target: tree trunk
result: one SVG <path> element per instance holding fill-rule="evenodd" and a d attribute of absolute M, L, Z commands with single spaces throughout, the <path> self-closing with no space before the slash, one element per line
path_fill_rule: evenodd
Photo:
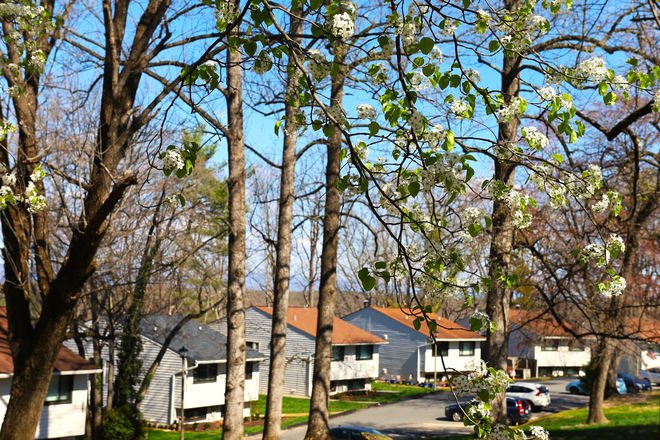
<path fill-rule="evenodd" d="M 607 380 L 605 389 L 604 398 L 606 400 L 614 396 L 618 395 L 617 384 L 616 386 L 617 375 L 622 357 L 623 353 L 622 347 L 618 341 L 611 341 L 614 347 L 608 370 Z"/>
<path fill-rule="evenodd" d="M 493 200 L 492 232 L 488 271 L 492 285 L 487 294 L 486 313 L 497 326 L 497 331 L 488 331 L 486 343 L 482 352 L 482 358 L 490 367 L 506 371 L 508 355 L 509 321 L 509 310 L 512 292 L 506 283 L 500 281 L 500 277 L 508 275 L 511 258 L 514 230 L 511 223 L 512 215 L 505 201 Z M 509 161 L 512 155 L 509 151 L 514 149 L 518 136 L 519 117 L 515 116 L 508 122 L 499 123 L 498 146 L 505 158 L 498 151 L 498 158 L 494 164 L 494 178 L 510 187 L 515 181 L 515 164 Z M 520 56 L 504 56 L 501 77 L 503 94 L 506 104 L 520 93 Z M 506 392 L 499 395 L 492 403 L 493 408 L 491 414 L 494 423 L 504 423 L 506 416 Z M 511 11 L 517 11 L 521 0 L 507 0 L 504 7 Z"/>
<path fill-rule="evenodd" d="M 313 383 L 308 426 L 305 440 L 324 440 L 332 438 L 329 429 L 329 418 L 328 405 L 329 399 L 333 325 L 336 301 L 337 265 L 337 256 L 341 202 L 341 197 L 339 191 L 334 184 L 340 173 L 342 138 L 342 133 L 339 127 L 335 127 L 333 134 L 329 137 L 327 147 L 326 189 L 325 212 L 323 223 L 323 241 L 321 259 L 321 273 L 319 293 L 317 329 Z M 340 72 L 332 79 L 331 100 L 333 105 L 342 106 L 343 100 L 344 72 Z M 341 66 L 343 62 L 343 52 L 335 55 L 335 62 Z M 344 50 L 340 48 L 338 52 Z"/>
<path fill-rule="evenodd" d="M 273 309 L 268 390 L 263 440 L 279 440 L 281 435 L 281 427 L 282 409 L 286 363 L 286 340 L 289 294 L 291 251 L 293 220 L 293 207 L 295 199 L 295 175 L 297 136 L 297 132 L 285 130 L 282 160 L 278 224 L 278 233 L 276 255 L 276 264 L 274 278 L 274 304 Z M 290 28 L 292 35 L 302 34 L 302 21 L 292 16 Z M 291 105 L 287 102 L 285 109 L 287 120 L 292 120 L 297 112 L 297 107 Z M 289 75 L 287 88 L 298 88 L 298 81 L 297 77 Z M 303 9 L 299 7 L 294 14 L 300 16 Z"/>
<path fill-rule="evenodd" d="M 228 161 L 229 175 L 227 180 L 228 188 L 229 233 L 228 244 L 229 267 L 228 272 L 227 321 L 228 340 L 227 345 L 227 376 L 225 396 L 225 409 L 223 429 L 223 440 L 242 440 L 244 433 L 243 424 L 244 390 L 246 355 L 244 295 L 245 283 L 246 233 L 246 185 L 243 117 L 241 53 L 239 48 L 234 51 L 227 50 L 227 88 L 226 93 L 228 120 Z M 240 9 L 239 0 L 234 0 L 235 8 Z M 234 28 L 233 35 L 238 34 L 238 28 Z"/>
<path fill-rule="evenodd" d="M 597 357 L 597 365 L 594 374 L 591 393 L 589 403 L 589 412 L 587 424 L 602 423 L 608 423 L 608 419 L 604 415 L 603 407 L 605 388 L 607 381 L 609 367 L 612 356 L 612 345 L 605 337 L 599 343 Z"/>
<path fill-rule="evenodd" d="M 90 410 L 91 416 L 91 440 L 101 440 L 101 435 L 103 414 L 102 413 L 102 404 L 103 382 L 104 378 L 102 373 L 91 376 Z M 95 324 L 93 329 L 94 335 L 92 341 L 93 359 L 94 363 L 97 367 L 102 368 L 102 347 L 100 341 L 100 327 L 98 324 L 100 316 L 100 308 L 96 292 L 91 296 L 92 316 L 92 320 Z M 110 382 L 112 382 L 112 376 L 110 376 Z"/>

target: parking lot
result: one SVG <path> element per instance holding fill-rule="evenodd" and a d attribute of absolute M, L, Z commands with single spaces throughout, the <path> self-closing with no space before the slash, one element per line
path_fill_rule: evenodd
<path fill-rule="evenodd" d="M 399 439 L 460 434 L 474 432 L 469 428 L 464 427 L 462 423 L 450 421 L 445 418 L 444 410 L 446 406 L 454 403 L 449 393 L 440 393 L 370 408 L 345 415 L 332 418 L 330 422 L 331 427 L 351 425 L 362 426 L 376 429 L 389 436 Z M 541 412 L 534 413 L 533 418 L 542 417 L 546 415 L 570 409 L 581 408 L 588 404 L 589 396 L 573 395 L 564 390 L 567 384 L 576 378 L 556 378 L 551 380 L 541 382 L 549 389 L 552 400 L 552 404 Z M 282 432 L 282 440 L 303 440 L 307 427 L 299 427 L 288 430 Z"/>

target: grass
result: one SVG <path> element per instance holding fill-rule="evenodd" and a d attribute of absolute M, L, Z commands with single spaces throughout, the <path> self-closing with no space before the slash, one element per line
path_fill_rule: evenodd
<path fill-rule="evenodd" d="M 385 393 L 377 393 L 372 395 L 356 396 L 353 400 L 368 402 L 380 403 L 389 402 L 393 402 L 405 397 L 432 392 L 433 388 L 424 388 L 414 385 L 409 385 L 393 384 L 382 382 L 375 383 L 372 383 L 372 389 L 378 391 L 388 391 Z"/>
<path fill-rule="evenodd" d="M 658 436 L 660 393 L 655 392 L 634 395 L 625 395 L 607 402 L 604 412 L 610 423 L 586 425 L 588 414 L 588 408 L 565 411 L 538 419 L 532 421 L 520 427 L 528 433 L 530 425 L 540 425 L 548 430 L 552 440 L 619 440 L 623 439 L 638 440 L 653 440 Z M 473 435 L 461 435 L 448 437 L 426 438 L 425 440 L 471 440 Z"/>

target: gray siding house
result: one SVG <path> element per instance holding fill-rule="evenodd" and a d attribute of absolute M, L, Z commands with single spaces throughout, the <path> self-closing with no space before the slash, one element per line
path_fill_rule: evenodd
<path fill-rule="evenodd" d="M 333 333 L 333 360 L 331 364 L 331 393 L 371 389 L 371 381 L 378 377 L 381 345 L 388 342 L 335 317 Z M 286 349 L 287 365 L 285 373 L 284 393 L 288 395 L 311 396 L 317 320 L 317 309 L 310 307 L 289 307 L 287 322 Z M 265 357 L 270 358 L 270 345 L 272 322 L 272 308 L 259 306 L 246 309 L 246 335 L 249 347 L 260 351 Z M 208 325 L 222 333 L 226 333 L 226 318 Z M 266 394 L 268 385 L 267 380 L 261 380 L 260 391 Z M 267 368 L 269 360 L 264 362 Z"/>
<path fill-rule="evenodd" d="M 436 377 L 441 381 L 445 373 L 443 367 L 443 358 L 448 371 L 469 371 L 471 362 L 481 359 L 481 343 L 486 338 L 436 314 L 429 314 L 439 325 L 435 335 L 438 345 L 434 348 L 427 324 L 423 322 L 419 330 L 415 329 L 413 322 L 415 317 L 410 309 L 404 310 L 398 307 L 381 307 L 369 306 L 343 318 L 347 322 L 387 340 L 388 344 L 381 347 L 380 354 L 380 378 L 398 378 L 405 380 L 425 381 Z"/>
<path fill-rule="evenodd" d="M 186 423 L 219 421 L 224 417 L 226 374 L 226 337 L 211 328 L 192 319 L 182 327 L 170 343 L 155 373 L 141 406 L 145 420 L 170 426 L 180 418 L 181 410 L 182 360 L 177 351 L 184 346 L 188 351 L 186 364 L 185 401 L 184 415 Z M 147 315 L 140 321 L 142 348 L 142 379 L 157 356 L 170 332 L 184 317 L 180 315 Z M 255 350 L 247 349 L 244 416 L 250 417 L 250 402 L 259 399 L 259 363 L 265 357 Z M 108 375 L 110 358 L 107 346 L 102 350 L 103 366 L 103 402 L 107 400 L 107 386 L 109 380 L 115 380 Z M 92 341 L 85 341 L 84 345 L 86 357 L 92 357 Z M 72 339 L 64 343 L 71 348 L 76 349 Z M 120 350 L 116 346 L 114 364 L 117 365 L 117 356 Z M 114 376 L 118 373 L 115 367 Z"/>

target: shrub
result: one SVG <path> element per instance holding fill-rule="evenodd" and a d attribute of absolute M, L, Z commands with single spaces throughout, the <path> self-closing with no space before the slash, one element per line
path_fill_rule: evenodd
<path fill-rule="evenodd" d="M 205 423 L 203 426 L 205 427 L 203 428 L 208 430 L 211 426 L 211 424 L 210 423 Z"/>
<path fill-rule="evenodd" d="M 133 407 L 123 406 L 124 407 L 114 408 L 107 411 L 105 417 L 102 430 L 102 436 L 104 440 L 140 440 L 145 438 L 144 428 L 145 424 L 140 411 Z"/>

